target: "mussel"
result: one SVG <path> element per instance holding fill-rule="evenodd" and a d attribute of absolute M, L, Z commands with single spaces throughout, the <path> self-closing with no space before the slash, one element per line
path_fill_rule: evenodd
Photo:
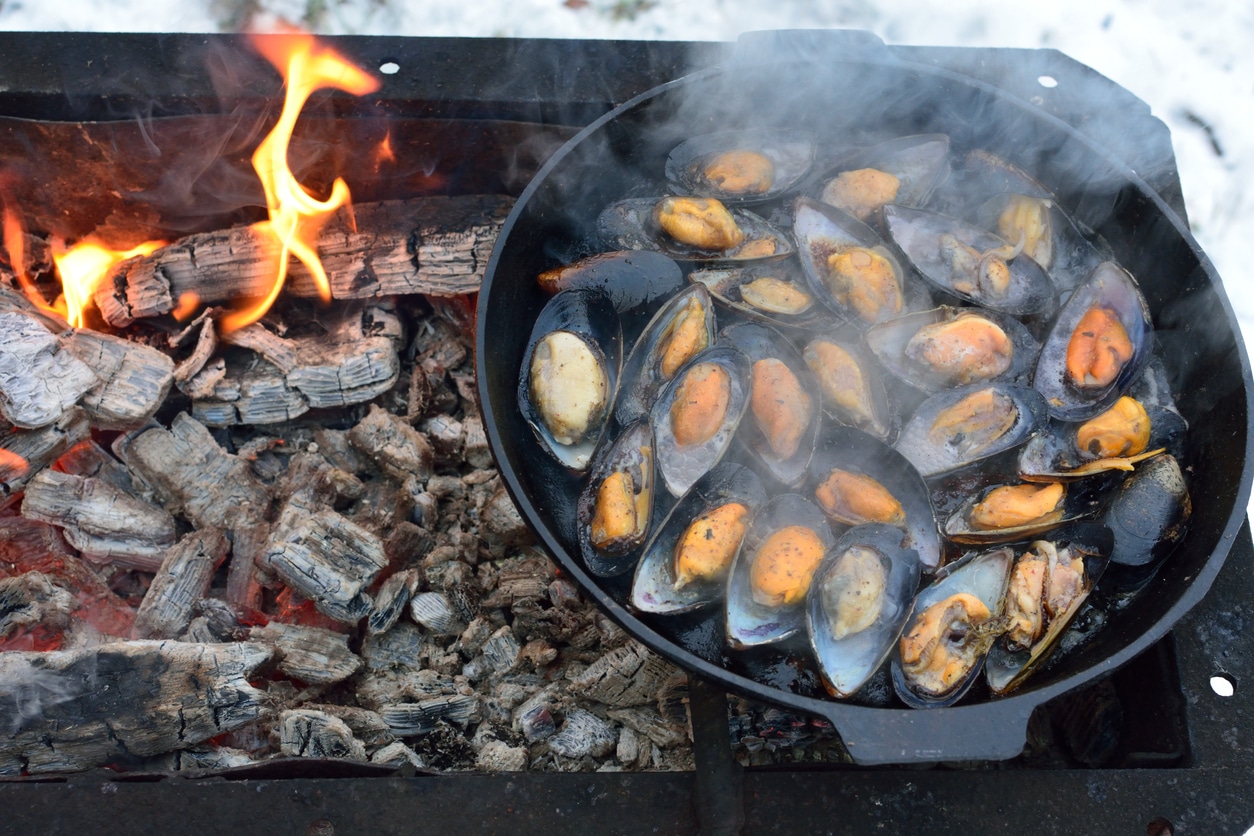
<path fill-rule="evenodd" d="M 693 484 L 720 461 L 730 445 L 749 403 L 752 375 L 750 362 L 744 354 L 731 346 L 715 345 L 691 359 L 660 393 L 652 407 L 650 419 L 656 437 L 659 468 L 668 491 L 675 497 L 683 496 Z"/>
<path fill-rule="evenodd" d="M 842 698 L 854 695 L 879 667 L 891 650 L 909 615 L 911 600 L 919 582 L 920 564 L 916 551 L 901 547 L 900 530 L 890 526 L 870 524 L 852 528 L 840 538 L 816 570 L 807 603 L 807 624 L 811 646 L 826 688 L 834 696 Z"/>
<path fill-rule="evenodd" d="M 615 417 L 621 425 L 625 425 L 648 413 L 658 393 L 690 359 L 713 345 L 716 332 L 716 318 L 709 292 L 701 285 L 689 285 L 664 303 L 648 324 L 628 356 L 623 369 L 624 382 L 615 407 Z"/>
<path fill-rule="evenodd" d="M 621 332 L 617 315 L 609 298 L 596 290 L 572 289 L 555 295 L 537 316 L 523 361 L 517 397 L 520 411 L 545 449 L 572 471 L 585 471 L 604 430 L 617 387 L 621 362 Z"/>
<path fill-rule="evenodd" d="M 691 137 L 673 149 L 666 160 L 665 175 L 677 193 L 717 198 L 725 202 L 747 203 L 775 199 L 789 191 L 810 171 L 815 153 L 815 144 L 809 136 L 796 131 L 752 130 L 748 131 L 728 131 Z"/>
<path fill-rule="evenodd" d="M 910 706 L 918 708 L 944 707 L 953 704 L 965 694 L 977 676 L 994 641 L 1002 632 L 1002 613 L 1014 557 L 1013 550 L 1004 547 L 994 551 L 970 556 L 945 567 L 939 579 L 916 596 L 911 617 L 898 643 L 892 666 L 893 682 L 898 696 Z"/>
<path fill-rule="evenodd" d="M 944 526 L 944 534 L 952 541 L 962 543 L 997 543 L 1037 536 L 1059 526 L 1066 520 L 1078 516 L 1077 512 L 1068 512 L 1066 486 L 1059 482 L 1040 484 L 1029 483 L 998 485 L 968 499 L 949 517 Z"/>
<path fill-rule="evenodd" d="M 784 258 L 794 251 L 787 236 L 763 219 L 743 209 L 729 209 L 716 199 L 685 196 L 670 196 L 658 198 L 631 198 L 611 204 L 597 218 L 597 230 L 603 239 L 618 248 L 658 251 L 678 261 L 703 262 L 733 261 L 742 262 Z"/>
<path fill-rule="evenodd" d="M 626 429 L 613 444 L 603 448 L 599 454 L 577 504 L 578 539 L 585 564 L 592 574 L 602 577 L 612 577 L 627 572 L 635 565 L 650 528 L 656 495 L 656 456 L 652 433 L 646 421 L 640 421 Z"/>
<path fill-rule="evenodd" d="M 826 412 L 840 423 L 855 427 L 882 441 L 886 441 L 892 430 L 892 418 L 883 385 L 877 372 L 868 362 L 861 348 L 851 342 L 819 337 L 810 341 L 803 350 L 803 359 L 813 375 L 818 386 Z"/>
<path fill-rule="evenodd" d="M 773 498 L 756 516 L 732 568 L 727 587 L 726 612 L 727 639 L 733 647 L 741 648 L 777 642 L 797 632 L 805 622 L 804 602 L 819 563 L 835 541 L 822 512 L 801 495 L 783 494 Z"/>
<path fill-rule="evenodd" d="M 886 204 L 913 206 L 923 205 L 935 188 L 949 173 L 949 138 L 942 133 L 897 138 L 848 154 L 819 179 L 821 191 L 818 197 L 823 202 L 866 222 L 873 221 Z"/>
<path fill-rule="evenodd" d="M 714 299 L 722 306 L 748 318 L 783 327 L 811 329 L 822 329 L 835 322 L 828 310 L 816 300 L 795 262 L 790 260 L 746 267 L 718 267 L 694 270 L 688 276 L 689 282 L 704 284 Z"/>
<path fill-rule="evenodd" d="M 716 601 L 725 593 L 727 575 L 756 512 L 768 499 L 761 481 L 751 469 L 732 462 L 724 462 L 709 472 L 675 506 L 648 545 L 637 567 L 633 582 L 631 600 L 632 606 L 641 612 L 662 613 L 686 612 Z"/>
<path fill-rule="evenodd" d="M 1088 280 L 1074 292 L 1055 320 L 1041 349 L 1032 384 L 1047 399 L 1051 415 L 1065 421 L 1085 420 L 1105 410 L 1131 386 L 1149 358 L 1154 338 L 1148 305 L 1131 275 L 1114 263 L 1108 262 L 1098 266 Z"/>
<path fill-rule="evenodd" d="M 1184 535 L 1192 512 L 1192 504 L 1186 481 L 1177 461 L 1173 456 L 1163 453 L 1139 465 L 1136 471 L 1124 481 L 1111 499 L 1102 520 L 1114 533 L 1114 545 L 1111 561 L 1126 566 L 1145 566 L 1165 558 Z"/>

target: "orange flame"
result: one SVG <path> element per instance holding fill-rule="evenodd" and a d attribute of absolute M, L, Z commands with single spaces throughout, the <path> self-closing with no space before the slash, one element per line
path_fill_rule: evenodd
<path fill-rule="evenodd" d="M 260 319 L 275 301 L 286 277 L 290 255 L 300 260 L 311 273 L 323 299 L 331 299 L 330 284 L 316 250 L 318 231 L 335 211 L 350 202 L 349 188 L 342 178 L 335 178 L 329 198 L 321 202 L 297 181 L 287 162 L 288 146 L 299 114 L 311 94 L 322 88 L 336 88 L 354 95 L 363 95 L 378 89 L 379 82 L 326 48 L 318 47 L 310 34 L 290 34 L 253 39 L 260 52 L 286 76 L 286 93 L 282 112 L 274 129 L 261 143 L 251 159 L 265 190 L 269 220 L 253 226 L 259 234 L 277 239 L 279 247 L 275 281 L 267 294 L 259 303 L 222 319 L 223 331 L 236 330 Z"/>
<path fill-rule="evenodd" d="M 391 144 L 390 129 L 376 148 L 375 155 L 374 168 L 376 173 L 380 171 L 384 163 L 396 163 L 396 156 Z"/>
<path fill-rule="evenodd" d="M 88 238 L 65 251 L 55 245 L 53 249 L 53 258 L 61 279 L 63 294 L 54 307 L 57 313 L 63 316 L 71 327 L 80 328 L 84 326 L 86 309 L 92 302 L 95 290 L 114 265 L 134 257 L 147 255 L 164 245 L 165 241 L 149 241 L 127 251 L 112 250 Z"/>

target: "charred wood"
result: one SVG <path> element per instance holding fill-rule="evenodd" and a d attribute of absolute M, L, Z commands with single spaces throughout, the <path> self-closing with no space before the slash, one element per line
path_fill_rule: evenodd
<path fill-rule="evenodd" d="M 348 636 L 323 629 L 274 622 L 251 630 L 250 640 L 267 642 L 276 648 L 279 669 L 289 676 L 302 682 L 313 684 L 332 684 L 348 678 L 361 666 L 362 660 L 348 649 Z"/>
<path fill-rule="evenodd" d="M 355 738 L 351 730 L 344 721 L 323 712 L 307 709 L 296 709 L 282 712 L 279 723 L 281 755 L 292 757 L 321 758 L 339 758 L 366 762 L 367 757 L 364 745 Z"/>
<path fill-rule="evenodd" d="M 55 421 L 99 382 L 91 369 L 64 347 L 59 339 L 33 317 L 18 312 L 0 312 L 0 414 L 13 425 L 30 429 L 45 426 Z"/>
<path fill-rule="evenodd" d="M 269 650 L 250 644 L 203 645 L 174 642 L 143 641 L 108 644 L 91 649 L 42 653 L 16 652 L 0 654 L 0 714 L 11 719 L 9 735 L 0 739 L 0 775 L 34 774 L 82 770 L 130 757 L 155 755 L 196 744 L 259 718 L 263 714 L 262 693 L 248 683 L 250 675 L 269 658 Z"/>
<path fill-rule="evenodd" d="M 27 484 L 22 507 L 23 516 L 62 527 L 70 544 L 91 558 L 150 571 L 159 569 L 167 548 L 174 544 L 175 522 L 168 512 L 138 500 L 101 481 L 44 469 Z"/>
<path fill-rule="evenodd" d="M 72 446 L 88 438 L 91 429 L 86 412 L 79 408 L 73 407 L 64 412 L 52 423 L 37 429 L 22 430 L 9 426 L 0 431 L 0 504 L 4 504 L 5 498 L 21 492 L 31 477 L 55 461 Z"/>
<path fill-rule="evenodd" d="M 173 638 L 183 632 L 191 622 L 196 602 L 207 593 L 215 571 L 225 558 L 229 545 L 226 535 L 219 529 L 208 528 L 185 535 L 179 542 L 168 550 L 137 612 L 134 630 L 138 638 Z"/>
<path fill-rule="evenodd" d="M 331 284 L 331 296 L 336 299 L 363 299 L 416 293 L 442 295 L 474 293 L 478 288 L 498 231 L 512 205 L 512 198 L 497 196 L 461 196 L 361 204 L 339 212 L 321 231 L 317 247 Z M 274 278 L 276 249 L 272 241 L 249 226 L 187 236 L 144 257 L 119 264 L 97 291 L 95 301 L 110 324 L 121 327 L 138 318 L 169 313 L 184 293 L 193 293 L 209 304 L 265 294 Z M 317 297 L 318 291 L 308 271 L 294 260 L 290 266 L 288 292 L 300 296 Z"/>
<path fill-rule="evenodd" d="M 658 691 L 671 675 L 674 667 L 635 641 L 604 654 L 569 685 L 572 692 L 613 707 L 626 707 L 640 705 L 656 701 Z"/>
<path fill-rule="evenodd" d="M 76 330 L 66 341 L 66 348 L 94 373 L 99 382 L 86 392 L 79 402 L 90 416 L 94 426 L 101 429 L 128 429 L 140 426 L 150 419 L 164 401 L 173 381 L 174 363 L 168 356 L 154 349 L 136 342 L 87 330 Z"/>
<path fill-rule="evenodd" d="M 53 578 L 38 572 L 29 572 L 16 577 L 0 579 L 0 639 L 9 637 L 15 630 L 32 628 L 37 625 L 43 625 L 55 631 L 62 631 L 68 626 L 70 614 L 77 605 L 72 595 L 55 583 Z"/>
<path fill-rule="evenodd" d="M 359 452 L 373 460 L 387 475 L 402 481 L 410 475 L 425 480 L 431 475 L 434 455 L 430 441 L 423 435 L 400 418 L 372 403 L 369 413 L 348 433 L 349 441 Z"/>

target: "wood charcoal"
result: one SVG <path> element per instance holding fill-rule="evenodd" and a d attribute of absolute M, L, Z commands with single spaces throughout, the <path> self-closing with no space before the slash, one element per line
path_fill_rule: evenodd
<path fill-rule="evenodd" d="M 248 683 L 255 670 L 270 658 L 267 648 L 251 644 L 204 645 L 165 641 L 140 641 L 107 644 L 83 650 L 45 652 L 12 652 L 0 654 L 0 715 L 10 718 L 11 728 L 0 741 L 0 775 L 36 774 L 84 770 L 131 756 L 148 756 L 190 746 L 260 718 L 264 712 L 261 692 Z"/>
<path fill-rule="evenodd" d="M 477 694 L 442 696 L 417 702 L 382 706 L 377 711 L 397 737 L 411 737 L 432 731 L 441 720 L 463 727 L 478 720 L 480 709 L 480 698 Z"/>
<path fill-rule="evenodd" d="M 135 636 L 142 638 L 175 638 L 188 627 L 193 616 L 196 602 L 207 594 L 215 571 L 225 558 L 230 544 L 220 529 L 209 528 L 189 533 L 168 550 L 137 612 L 134 628 Z"/>
<path fill-rule="evenodd" d="M 262 586 L 258 573 L 258 562 L 263 559 L 270 532 L 270 525 L 263 523 L 253 525 L 238 526 L 231 532 L 232 540 L 231 555 L 228 570 L 225 594 L 228 601 L 237 606 L 260 610 L 262 602 Z"/>
<path fill-rule="evenodd" d="M 67 349 L 93 372 L 99 382 L 83 395 L 79 403 L 88 413 L 94 426 L 101 429 L 128 429 L 140 426 L 150 419 L 166 398 L 173 381 L 174 363 L 167 355 L 148 346 L 122 338 L 87 330 L 79 330 L 72 333 L 65 343 Z"/>
<path fill-rule="evenodd" d="M 620 731 L 615 753 L 616 758 L 624 765 L 635 764 L 640 755 L 643 748 L 635 731 L 631 728 L 625 726 Z"/>
<path fill-rule="evenodd" d="M 312 511 L 302 506 L 289 502 L 280 516 L 267 546 L 265 562 L 289 587 L 313 603 L 318 610 L 334 620 L 354 624 L 369 613 L 372 604 L 365 591 L 387 564 L 381 539 L 331 510 Z"/>
<path fill-rule="evenodd" d="M 412 424 L 418 423 L 427 413 L 431 399 L 432 389 L 425 370 L 419 364 L 414 364 L 412 368 L 407 395 L 406 408 L 406 418 Z"/>
<path fill-rule="evenodd" d="M 476 292 L 498 231 L 512 204 L 512 198 L 496 196 L 458 196 L 355 204 L 351 211 L 342 209 L 321 230 L 317 247 L 335 299 L 364 299 L 417 293 L 446 295 Z M 227 302 L 239 297 L 264 295 L 273 280 L 272 243 L 249 226 L 189 235 L 146 256 L 119 264 L 99 286 L 94 299 L 108 323 L 121 328 L 134 319 L 168 313 L 183 294 L 192 291 L 205 303 Z M 318 290 L 306 268 L 293 260 L 284 292 L 297 296 L 317 297 Z"/>
<path fill-rule="evenodd" d="M 199 376 L 216 352 L 218 345 L 217 330 L 211 317 L 203 316 L 197 320 L 200 324 L 197 342 L 191 353 L 175 367 L 173 374 L 174 385 L 190 397 L 195 398 L 204 396 L 208 391 L 212 391 L 212 386 L 205 387 L 209 380 L 202 380 L 196 384 L 192 384 Z M 222 377 L 226 376 L 224 363 L 222 367 Z"/>
<path fill-rule="evenodd" d="M 401 521 L 393 528 L 385 542 L 385 552 L 393 565 L 404 566 L 412 566 L 429 553 L 434 544 L 434 538 L 429 531 L 411 522 Z"/>
<path fill-rule="evenodd" d="M 318 428 L 313 431 L 313 442 L 308 447 L 309 452 L 320 454 L 335 467 L 351 474 L 357 474 L 366 472 L 369 459 L 354 449 L 349 439 L 347 431 Z"/>
<path fill-rule="evenodd" d="M 0 572 L 9 575 L 21 574 L 27 571 L 51 572 L 57 562 L 73 554 L 59 530 L 50 524 L 23 517 L 0 517 Z"/>
<path fill-rule="evenodd" d="M 419 429 L 430 440 L 436 462 L 445 465 L 460 462 L 464 440 L 464 430 L 461 422 L 448 415 L 434 415 L 421 422 Z"/>
<path fill-rule="evenodd" d="M 193 624 L 199 620 L 203 620 L 208 630 L 216 637 L 215 641 L 242 641 L 247 639 L 252 628 L 247 622 L 249 616 L 242 610 L 228 601 L 219 598 L 205 597 L 195 602 L 194 612 L 198 613 L 198 617 L 193 620 Z"/>
<path fill-rule="evenodd" d="M 481 469 L 492 468 L 494 464 L 482 419 L 477 413 L 465 417 L 462 422 L 464 434 L 464 443 L 463 447 L 465 462 L 472 467 Z"/>
<path fill-rule="evenodd" d="M 423 592 L 412 596 L 409 606 L 410 617 L 433 635 L 458 635 L 465 629 L 466 623 L 461 620 L 446 595 L 439 592 Z"/>
<path fill-rule="evenodd" d="M 280 750 L 285 757 L 334 758 L 367 762 L 365 746 L 355 738 L 351 730 L 344 721 L 320 711 L 305 709 L 293 709 L 282 712 L 279 718 Z"/>
<path fill-rule="evenodd" d="M 652 707 L 636 707 L 606 710 L 607 717 L 645 736 L 654 744 L 662 748 L 673 748 L 687 742 L 689 736 L 687 727 L 669 722 Z"/>
<path fill-rule="evenodd" d="M 432 473 L 434 454 L 429 440 L 402 419 L 372 404 L 367 415 L 349 431 L 349 440 L 358 451 L 372 460 L 389 476 L 402 481 L 410 475 L 426 480 Z"/>
<path fill-rule="evenodd" d="M 372 753 L 369 760 L 373 763 L 396 767 L 408 765 L 418 770 L 423 770 L 427 768 L 424 760 L 416 753 L 401 741 L 395 741 Z"/>
<path fill-rule="evenodd" d="M 618 738 L 617 732 L 610 724 L 585 709 L 575 709 L 567 713 L 565 722 L 560 731 L 548 740 L 548 746 L 554 752 L 566 758 L 604 757 L 615 749 Z"/>
<path fill-rule="evenodd" d="M 22 505 L 23 517 L 62 526 L 66 539 L 79 551 L 102 562 L 112 562 L 146 571 L 157 571 L 167 548 L 175 543 L 175 520 L 164 510 L 140 501 L 103 482 L 44 469 L 28 483 Z"/>
<path fill-rule="evenodd" d="M 356 737 L 369 749 L 391 744 L 396 742 L 396 737 L 380 715 L 376 712 L 366 708 L 328 703 L 318 703 L 302 706 L 309 709 L 319 711 L 344 721 Z"/>
<path fill-rule="evenodd" d="M 537 669 L 543 668 L 552 664 L 557 660 L 559 653 L 557 649 L 542 639 L 536 639 L 529 642 L 521 648 L 519 658 Z"/>
<path fill-rule="evenodd" d="M 273 622 L 265 626 L 251 630 L 250 639 L 275 645 L 279 669 L 286 674 L 302 682 L 313 684 L 332 684 L 348 678 L 360 668 L 362 660 L 349 649 L 346 635 L 319 628 Z"/>
<path fill-rule="evenodd" d="M 93 440 L 88 439 L 76 443 L 56 459 L 58 470 L 79 476 L 99 479 L 126 493 L 134 494 L 134 482 L 128 469 L 108 452 Z M 73 411 L 65 413 L 70 415 Z"/>
<path fill-rule="evenodd" d="M 491 496 L 480 512 L 481 535 L 491 548 L 504 554 L 505 550 L 530 543 L 533 539 L 529 528 L 522 518 L 507 491 L 503 487 L 496 490 Z"/>
<path fill-rule="evenodd" d="M 637 642 L 633 641 L 605 654 L 570 683 L 570 691 L 613 707 L 628 707 L 650 703 L 656 700 L 659 688 L 670 677 L 673 666 Z"/>
<path fill-rule="evenodd" d="M 388 479 L 375 479 L 364 483 L 362 493 L 350 514 L 354 522 L 383 536 L 401 522 L 408 520 L 413 508 L 413 495 L 407 490 Z"/>
<path fill-rule="evenodd" d="M 208 366 L 191 382 L 196 386 L 197 396 L 192 405 L 192 415 L 206 426 L 223 427 L 244 424 L 272 424 L 291 420 L 307 412 L 310 407 L 308 400 L 288 383 L 286 376 L 271 364 L 254 355 L 237 362 L 223 365 L 219 379 L 216 366 Z M 210 388 L 207 376 L 202 380 L 201 375 L 213 375 L 214 381 Z"/>
<path fill-rule="evenodd" d="M 99 382 L 91 369 L 64 347 L 61 340 L 36 319 L 26 314 L 0 311 L 0 412 L 8 422 L 18 427 L 33 429 L 53 423 Z"/>
<path fill-rule="evenodd" d="M 388 631 L 394 626 L 404 612 L 411 598 L 417 591 L 421 582 L 419 569 L 413 568 L 392 575 L 383 582 L 374 597 L 374 607 L 367 619 L 367 629 L 369 634 L 374 635 Z"/>
<path fill-rule="evenodd" d="M 301 452 L 291 457 L 286 473 L 276 493 L 310 507 L 342 505 L 340 499 L 355 500 L 361 498 L 365 491 L 364 483 L 354 475 L 335 466 L 319 452 Z"/>
<path fill-rule="evenodd" d="M 545 739 L 555 733 L 556 725 L 553 716 L 565 691 L 562 682 L 555 682 L 546 686 L 513 710 L 514 729 L 522 733 L 530 743 Z"/>
<path fill-rule="evenodd" d="M 253 323 L 237 330 L 225 333 L 220 338 L 223 343 L 249 349 L 257 354 L 285 375 L 294 369 L 299 365 L 298 344 L 294 341 L 282 338 L 259 323 Z"/>
<path fill-rule="evenodd" d="M 495 632 L 484 645 L 482 652 L 492 671 L 498 674 L 511 670 L 517 663 L 521 648 L 518 642 L 514 637 L 510 626 L 504 626 Z"/>
<path fill-rule="evenodd" d="M 55 578 L 38 572 L 28 572 L 16 577 L 0 579 L 0 639 L 7 638 L 16 631 L 42 625 L 54 631 L 62 631 L 68 627 L 71 612 L 78 606 L 72 595 L 55 583 Z"/>
<path fill-rule="evenodd" d="M 39 429 L 19 429 L 9 425 L 0 430 L 0 505 L 6 497 L 20 493 L 31 477 L 54 462 L 71 447 L 87 439 L 91 430 L 86 412 L 78 407 L 70 407 L 53 422 Z"/>
<path fill-rule="evenodd" d="M 256 524 L 264 519 L 270 500 L 268 491 L 252 474 L 248 463 L 222 449 L 203 424 L 183 412 L 173 419 L 170 429 L 154 428 L 143 432 L 132 439 L 125 449 L 124 461 L 153 487 L 166 506 L 176 513 L 185 514 L 196 527 L 217 527 L 227 529 Z"/>
<path fill-rule="evenodd" d="M 529 764 L 529 754 L 526 748 L 509 746 L 506 742 L 499 740 L 488 740 L 479 751 L 476 760 L 476 767 L 480 770 L 487 772 L 516 772 L 526 770 Z"/>

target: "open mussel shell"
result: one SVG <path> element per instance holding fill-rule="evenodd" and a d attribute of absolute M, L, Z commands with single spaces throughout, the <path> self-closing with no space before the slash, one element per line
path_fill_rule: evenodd
<path fill-rule="evenodd" d="M 969 152 L 953 170 L 947 180 L 939 184 L 927 204 L 927 208 L 955 217 L 973 217 L 984 202 L 994 195 L 1015 194 L 1046 200 L 1053 199 L 1053 193 L 1017 166 L 1001 157 L 982 149 L 976 149 Z"/>
<path fill-rule="evenodd" d="M 813 294 L 831 310 L 842 318 L 864 326 L 895 317 L 907 311 L 930 307 L 930 298 L 920 282 L 907 281 L 901 262 L 877 232 L 855 217 L 823 203 L 800 196 L 793 204 L 793 231 L 803 272 Z"/>
<path fill-rule="evenodd" d="M 966 499 L 946 520 L 943 529 L 945 537 L 953 542 L 967 544 L 988 544 L 1008 542 L 1039 536 L 1093 511 L 1089 502 L 1080 489 L 1069 490 L 1062 483 L 1040 484 L 1024 484 L 994 485 Z M 1003 488 L 1021 489 L 1037 496 L 1041 514 L 1023 513 L 1017 520 L 1013 516 L 1015 509 L 999 509 L 1001 513 L 993 512 L 987 514 L 988 520 L 982 524 L 973 521 L 973 511 L 994 492 Z"/>
<path fill-rule="evenodd" d="M 1085 230 L 1051 198 L 1012 193 L 995 195 L 975 210 L 974 222 L 1012 243 L 1018 241 L 1021 234 L 1024 238 L 1024 252 L 1047 271 L 1059 291 L 1070 292 L 1085 280 L 1099 264 L 1112 259 L 1109 247 L 1092 233 Z"/>
<path fill-rule="evenodd" d="M 655 449 L 652 432 L 646 421 L 641 421 L 625 429 L 613 444 L 604 446 L 599 453 L 579 498 L 576 511 L 577 537 L 584 562 L 590 572 L 599 577 L 613 577 L 627 572 L 636 564 L 650 530 L 656 499 L 656 470 Z"/>
<path fill-rule="evenodd" d="M 805 625 L 805 597 L 809 590 L 814 571 L 835 541 L 823 512 L 800 494 L 782 494 L 774 497 L 756 514 L 728 578 L 725 611 L 728 644 L 737 649 L 774 643 L 790 637 Z"/>
<path fill-rule="evenodd" d="M 1080 448 L 1077 438 L 1083 422 L 1064 422 L 1051 420 L 1045 428 L 1026 443 L 1019 452 L 1018 471 L 1021 477 L 1030 481 L 1071 481 L 1101 473 L 1119 470 L 1132 470 L 1137 462 L 1152 452 L 1165 450 L 1177 456 L 1182 450 L 1187 423 L 1176 410 L 1162 406 L 1146 405 L 1145 411 L 1150 423 L 1148 441 L 1140 450 L 1115 457 L 1103 456 Z"/>
<path fill-rule="evenodd" d="M 1138 465 L 1136 471 L 1124 481 L 1111 499 L 1102 520 L 1115 534 L 1111 561 L 1124 566 L 1146 566 L 1165 558 L 1185 534 L 1192 510 L 1191 498 L 1183 474 L 1175 457 L 1164 453 Z"/>
<path fill-rule="evenodd" d="M 566 467 L 579 473 L 587 469 L 607 423 L 617 390 L 622 360 L 622 338 L 618 315 L 609 297 L 598 291 L 579 287 L 556 294 L 543 308 L 534 323 L 520 371 L 517 400 L 521 413 L 534 432 L 542 447 Z"/>
<path fill-rule="evenodd" d="M 894 430 L 894 416 L 891 410 L 879 371 L 859 344 L 850 340 L 816 337 L 805 346 L 802 357 L 817 382 L 825 413 L 839 423 L 859 429 L 880 441 L 887 441 Z"/>
<path fill-rule="evenodd" d="M 943 306 L 932 310 L 912 313 L 877 324 L 866 332 L 866 342 L 877 358 L 894 376 L 928 393 L 959 385 L 994 382 L 1027 384 L 1034 369 L 1039 345 L 1025 326 L 1013 317 L 993 311 Z"/>
<path fill-rule="evenodd" d="M 990 650 L 985 665 L 985 674 L 990 690 L 998 695 L 1014 690 L 1055 651 L 1064 649 L 1064 637 L 1068 627 L 1082 608 L 1108 564 L 1113 541 L 1110 529 L 1095 523 L 1076 523 L 1056 532 L 1041 544 L 1033 543 L 1016 561 L 1008 594 L 1007 610 L 1014 608 L 1009 599 L 1023 597 L 1020 606 L 1039 607 L 1038 615 L 1041 619 L 1041 632 L 1028 647 L 1018 647 L 1009 633 L 998 639 Z M 1045 572 L 1040 596 L 1030 595 L 1014 580 L 1021 562 L 1041 558 L 1063 564 L 1064 568 L 1078 560 L 1083 568 L 1077 581 L 1074 571 L 1062 585 L 1072 587 L 1056 602 L 1056 612 L 1044 602 L 1049 594 L 1049 574 L 1055 571 L 1051 565 Z"/>
<path fill-rule="evenodd" d="M 802 329 L 824 329 L 836 327 L 838 321 L 825 306 L 818 302 L 795 261 L 791 259 L 747 267 L 730 267 L 693 270 L 688 276 L 688 281 L 706 286 L 716 303 L 747 318 L 783 327 Z"/>
<path fill-rule="evenodd" d="M 933 708 L 950 706 L 963 696 L 977 677 L 997 634 L 996 627 L 1003 609 L 1014 556 L 1013 549 L 1003 547 L 990 552 L 968 556 L 945 567 L 937 581 L 919 592 L 914 601 L 912 613 L 897 644 L 892 663 L 892 679 L 896 693 L 908 705 L 915 708 Z"/>
<path fill-rule="evenodd" d="M 833 524 L 839 526 L 860 525 L 872 522 L 892 523 L 902 546 L 917 552 L 924 570 L 933 571 L 940 566 L 941 541 L 927 485 L 914 466 L 893 448 L 856 429 L 840 426 L 828 426 L 811 461 L 806 486 L 806 495 L 825 511 Z M 855 496 L 847 498 L 831 490 L 837 484 L 846 484 L 856 488 L 861 480 L 835 480 L 820 496 L 819 489 L 838 471 L 873 480 L 880 488 L 863 489 Z M 880 502 L 870 503 L 861 502 L 873 491 L 878 495 L 881 488 L 900 508 Z"/>
<path fill-rule="evenodd" d="M 757 215 L 740 208 L 730 208 L 731 216 L 743 234 L 743 239 L 739 245 L 728 249 L 705 249 L 680 242 L 663 231 L 654 220 L 654 209 L 663 198 L 631 198 L 615 202 L 604 209 L 596 221 L 597 234 L 611 246 L 621 249 L 657 251 L 679 262 L 752 262 L 785 258 L 794 252 L 793 244 L 786 234 Z"/>
<path fill-rule="evenodd" d="M 667 490 L 675 497 L 681 497 L 723 458 L 733 439 L 749 404 L 751 385 L 751 364 L 746 356 L 735 347 L 717 344 L 692 359 L 660 392 L 650 412 L 650 421 L 656 438 L 658 467 Z M 727 387 L 720 409 L 705 402 L 706 390 L 694 393 L 687 379 L 689 374 L 698 376 L 709 372 L 713 378 L 725 374 Z M 687 428 L 701 424 L 699 434 Z"/>
<path fill-rule="evenodd" d="M 776 199 L 792 189 L 812 170 L 815 154 L 815 143 L 809 135 L 796 131 L 760 129 L 717 132 L 691 137 L 674 148 L 666 159 L 665 174 L 675 193 L 717 198 L 726 203 L 753 203 Z"/>
<path fill-rule="evenodd" d="M 677 553 L 691 526 L 705 515 L 734 502 L 744 507 L 749 524 L 758 509 L 766 503 L 767 495 L 760 479 L 753 470 L 733 462 L 723 462 L 708 473 L 677 503 L 648 544 L 635 572 L 630 602 L 637 611 L 661 614 L 684 613 L 720 600 L 726 589 L 726 573 L 739 550 L 741 541 L 737 540 L 723 572 L 704 573 L 685 583 L 679 583 L 676 567 Z M 721 559 L 713 562 L 721 565 Z"/>
<path fill-rule="evenodd" d="M 1017 316 L 1050 314 L 1057 304 L 1057 291 L 1046 270 L 1025 254 L 1017 253 L 1017 242 L 1009 242 L 981 228 L 949 216 L 923 210 L 897 206 L 885 206 L 884 221 L 888 236 L 920 274 L 930 283 L 944 292 L 986 308 Z"/>
<path fill-rule="evenodd" d="M 816 571 L 807 599 L 806 614 L 810 643 L 826 688 L 837 698 L 853 696 L 880 666 L 891 651 L 911 611 L 911 602 L 918 585 L 921 573 L 917 551 L 901 547 L 899 529 L 884 524 L 866 524 L 849 529 L 828 553 Z"/>
<path fill-rule="evenodd" d="M 739 437 L 751 454 L 776 481 L 788 487 L 797 487 L 803 480 L 821 429 L 820 406 L 817 384 L 800 356 L 788 341 L 774 329 L 755 323 L 739 323 L 725 327 L 719 334 L 720 343 L 738 348 L 752 363 L 749 413 L 741 423 Z"/>
<path fill-rule="evenodd" d="M 661 389 L 689 359 L 714 344 L 717 329 L 713 303 L 707 290 L 702 285 L 688 285 L 661 306 L 647 325 L 626 359 L 623 369 L 623 384 L 615 405 L 615 417 L 620 425 L 625 425 L 647 414 Z"/>
<path fill-rule="evenodd" d="M 1036 390 L 1020 386 L 997 383 L 943 390 L 925 400 L 906 424 L 894 446 L 926 478 L 944 474 L 1021 445 L 1046 422 L 1048 412 L 1044 399 Z"/>
<path fill-rule="evenodd" d="M 869 221 L 877 217 L 879 208 L 888 203 L 909 206 L 923 205 L 935 188 L 949 176 L 949 138 L 942 133 L 901 137 L 858 150 L 842 158 L 819 177 L 815 196 L 825 203 Z M 855 183 L 847 183 L 850 173 L 871 170 L 889 175 L 897 181 L 890 191 L 868 196 Z"/>
<path fill-rule="evenodd" d="M 1065 421 L 1085 420 L 1105 410 L 1130 387 L 1151 356 L 1154 336 L 1149 307 L 1132 276 L 1114 262 L 1105 262 L 1097 267 L 1087 281 L 1077 289 L 1059 312 L 1042 347 L 1033 379 L 1033 386 L 1047 399 L 1051 415 Z M 1083 375 L 1082 380 L 1076 381 L 1075 374 Z M 1117 356 L 1113 346 L 1121 346 Z M 1090 369 L 1099 373 L 1089 376 Z"/>

